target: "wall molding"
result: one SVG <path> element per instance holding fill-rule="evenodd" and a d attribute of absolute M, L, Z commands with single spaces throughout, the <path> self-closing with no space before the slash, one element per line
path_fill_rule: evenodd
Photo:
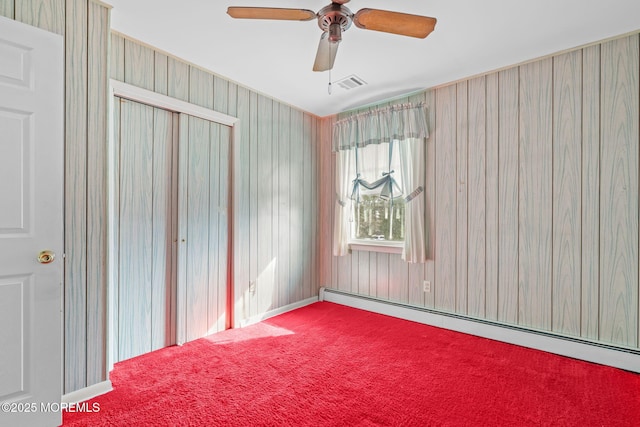
<path fill-rule="evenodd" d="M 595 363 L 640 373 L 640 351 L 590 342 L 581 339 L 565 337 L 541 331 L 530 330 L 515 326 L 504 325 L 454 314 L 442 313 L 420 307 L 385 301 L 376 298 L 354 294 L 329 288 L 321 288 L 318 301 L 326 301 L 407 320 L 508 343 Z"/>
<path fill-rule="evenodd" d="M 62 398 L 61 403 L 70 404 L 74 404 L 82 402 L 104 394 L 113 390 L 112 384 L 110 380 L 107 380 L 102 382 L 98 383 L 92 385 L 63 395 Z"/>
<path fill-rule="evenodd" d="M 262 321 L 267 319 L 302 307 L 318 302 L 319 298 L 316 296 L 299 301 L 273 310 L 268 311 L 264 313 L 239 321 L 237 327 L 245 327 Z"/>
<path fill-rule="evenodd" d="M 181 100 L 116 80 L 110 78 L 110 85 L 112 89 L 112 95 L 171 111 L 185 114 L 229 126 L 234 126 L 238 123 L 239 119 L 235 117 Z"/>

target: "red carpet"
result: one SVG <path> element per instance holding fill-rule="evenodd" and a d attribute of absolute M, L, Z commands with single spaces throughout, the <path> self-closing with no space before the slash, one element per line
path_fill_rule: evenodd
<path fill-rule="evenodd" d="M 611 368 L 328 303 L 323 301 L 243 329 L 230 330 L 177 347 L 170 347 L 117 364 L 111 376 L 114 390 L 89 402 L 98 402 L 100 411 L 92 413 L 64 413 L 64 426 L 630 426 L 640 424 L 640 375 Z"/>

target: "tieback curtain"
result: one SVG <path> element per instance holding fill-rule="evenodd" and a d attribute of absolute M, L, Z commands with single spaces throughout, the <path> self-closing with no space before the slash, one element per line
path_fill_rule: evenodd
<path fill-rule="evenodd" d="M 427 109 L 424 103 L 417 104 L 398 104 L 354 115 L 336 122 L 333 131 L 333 150 L 337 152 L 336 196 L 336 207 L 334 229 L 334 255 L 339 256 L 348 254 L 349 226 L 349 200 L 357 200 L 360 186 L 388 188 L 384 195 L 393 197 L 393 171 L 389 170 L 382 178 L 373 183 L 363 182 L 356 170 L 353 177 L 348 170 L 353 156 L 357 156 L 357 150 L 370 144 L 395 143 L 399 144 L 402 178 L 405 188 L 406 201 L 405 214 L 405 227 L 406 233 L 402 256 L 406 262 L 421 263 L 426 261 L 426 241 L 424 233 L 424 205 L 425 153 L 424 144 L 429 135 L 427 123 Z"/>

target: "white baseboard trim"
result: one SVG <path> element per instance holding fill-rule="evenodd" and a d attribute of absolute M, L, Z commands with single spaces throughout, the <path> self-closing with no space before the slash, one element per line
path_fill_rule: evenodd
<path fill-rule="evenodd" d="M 357 295 L 322 287 L 319 294 L 319 300 L 335 303 L 420 323 L 491 339 L 586 361 L 610 366 L 634 372 L 640 373 L 640 350 L 622 348 L 568 337 L 564 337 L 541 331 L 528 330 L 524 328 L 499 324 L 452 314 L 440 313 L 433 310 L 380 300 L 370 297 Z"/>
<path fill-rule="evenodd" d="M 269 311 L 240 321 L 238 327 L 245 327 L 259 322 L 267 319 L 293 310 L 299 308 L 318 302 L 318 297 L 312 297 L 307 299 L 303 300 L 275 309 Z"/>
<path fill-rule="evenodd" d="M 93 398 L 111 391 L 113 390 L 111 380 L 107 380 L 72 392 L 62 395 L 62 403 L 71 404 L 79 403 Z"/>

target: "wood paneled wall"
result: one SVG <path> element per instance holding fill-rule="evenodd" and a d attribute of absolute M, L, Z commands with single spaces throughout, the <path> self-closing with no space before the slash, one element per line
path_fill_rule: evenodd
<path fill-rule="evenodd" d="M 317 175 L 317 154 L 320 128 L 319 119 L 179 60 L 117 35 L 110 36 L 109 7 L 95 0 L 0 0 L 0 14 L 66 36 L 66 201 L 65 235 L 66 247 L 65 300 L 65 369 L 64 392 L 68 393 L 107 380 L 106 338 L 107 174 L 107 90 L 109 77 L 208 107 L 241 119 L 232 154 L 234 237 L 235 319 L 239 321 L 317 294 L 318 288 L 316 255 L 318 194 Z M 191 76 L 201 71 L 204 79 L 212 82 L 210 95 L 199 100 L 191 99 Z M 111 62 L 107 60 L 110 41 Z"/>
<path fill-rule="evenodd" d="M 639 310 L 639 199 L 638 195 L 640 94 L 639 35 L 624 37 L 431 90 L 395 102 L 427 101 L 431 135 L 427 142 L 426 212 L 430 260 L 424 265 L 403 264 L 398 255 L 355 251 L 344 257 L 331 256 L 331 236 L 334 190 L 324 187 L 321 191 L 320 224 L 321 284 L 371 296 L 574 337 L 633 348 L 640 348 Z M 319 158 L 322 179 L 334 176 L 334 157 L 330 151 L 332 117 L 323 121 L 323 148 Z M 423 280 L 431 280 L 431 293 L 422 292 Z"/>
<path fill-rule="evenodd" d="M 234 260 L 233 273 L 235 310 L 234 315 L 236 323 L 318 294 L 316 250 L 318 208 L 317 155 L 320 127 L 318 118 L 284 104 L 118 34 L 114 33 L 111 40 L 111 77 L 138 86 L 209 108 L 239 118 L 239 123 L 234 130 L 234 144 L 231 148 L 233 193 L 233 233 Z"/>
<path fill-rule="evenodd" d="M 0 0 L 0 14 L 65 36 L 66 121 L 65 126 L 65 240 L 64 329 L 64 393 L 107 380 L 106 353 L 106 228 L 107 208 L 106 201 L 107 95 L 108 82 L 107 58 L 110 29 L 109 7 L 97 1 L 84 0 Z"/>

